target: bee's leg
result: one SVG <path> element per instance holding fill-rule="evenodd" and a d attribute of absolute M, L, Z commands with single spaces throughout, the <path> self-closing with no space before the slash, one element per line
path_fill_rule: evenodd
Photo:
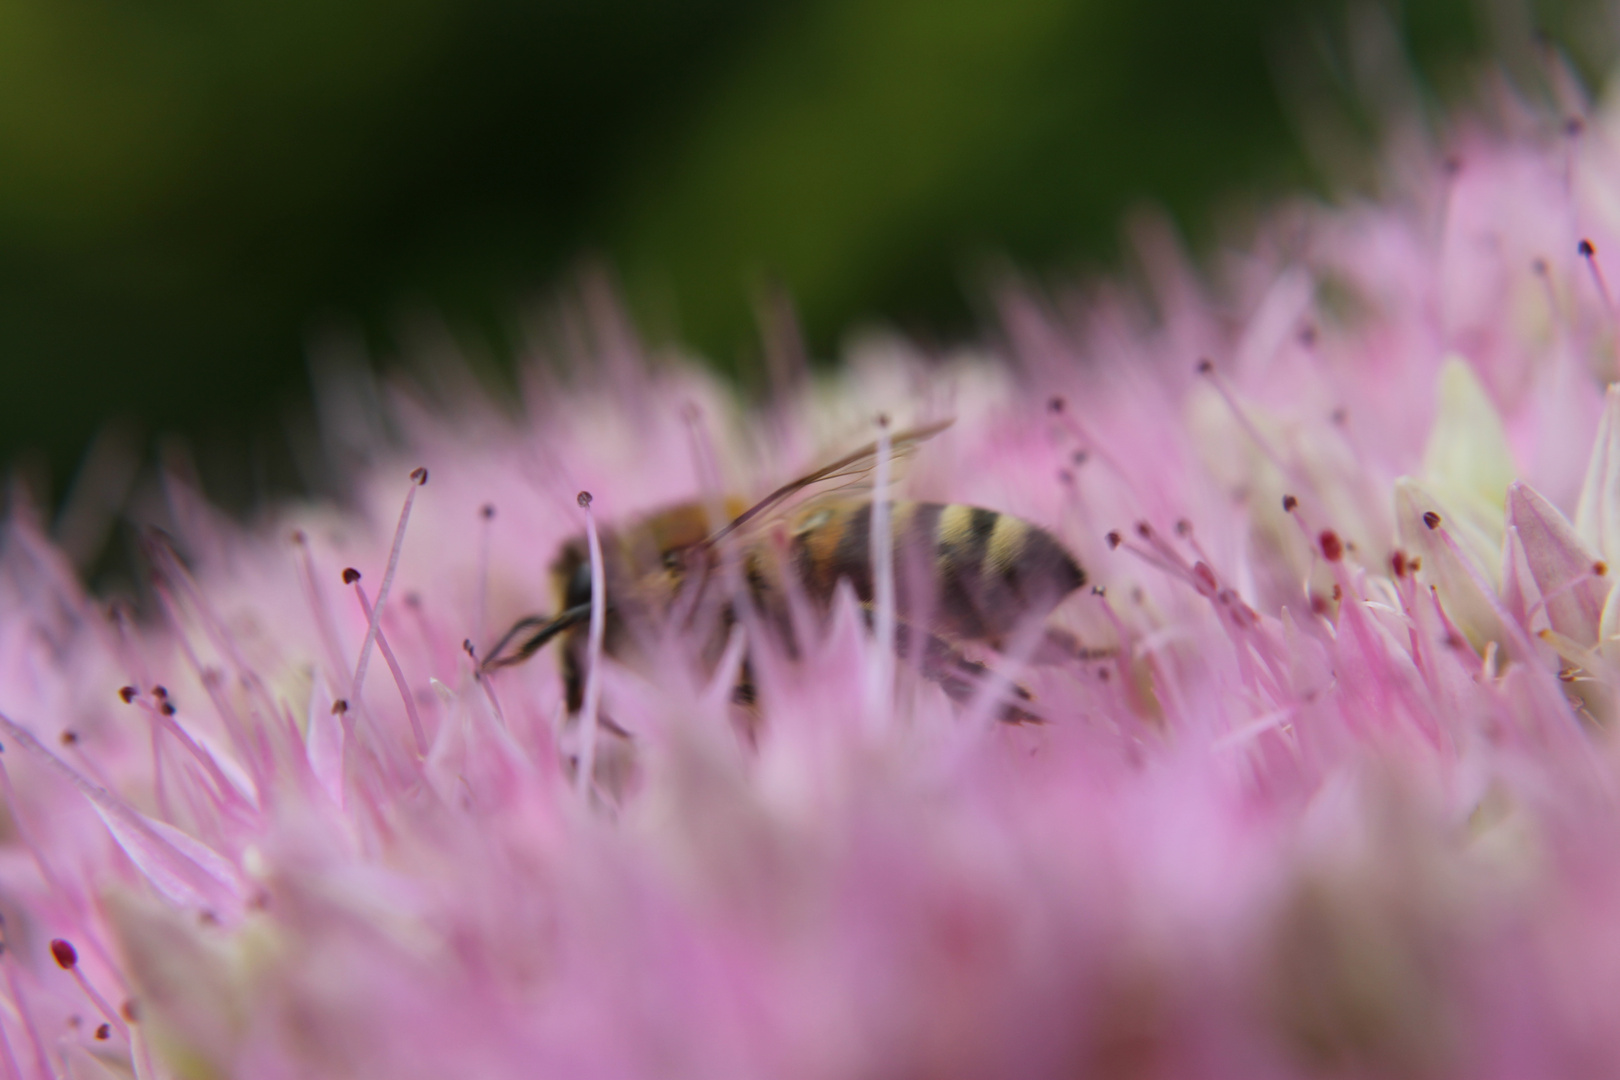
<path fill-rule="evenodd" d="M 561 669 L 565 692 L 566 707 L 570 715 L 578 715 L 583 708 L 585 679 L 584 674 L 584 664 L 576 647 L 566 647 L 563 651 L 561 662 Z"/>
<path fill-rule="evenodd" d="M 758 738 L 761 722 L 756 681 L 750 659 L 745 655 L 740 666 L 737 680 L 731 692 L 731 702 L 734 707 L 733 720 L 740 735 L 751 750 L 758 748 Z"/>
<path fill-rule="evenodd" d="M 757 703 L 757 688 L 749 659 L 745 656 L 740 667 L 737 681 L 731 692 L 731 702 L 736 705 L 748 707 L 754 707 Z"/>
<path fill-rule="evenodd" d="M 1032 696 L 1028 689 L 1001 676 L 985 664 L 969 659 L 945 639 L 926 631 L 919 631 L 910 624 L 902 623 L 896 626 L 895 652 L 902 658 L 910 657 L 913 637 L 922 638 L 920 673 L 941 688 L 950 699 L 964 706 L 972 701 L 987 681 L 999 681 L 1010 694 L 1020 701 L 1032 701 Z M 1001 721 L 1014 723 L 1044 722 L 1044 718 L 1008 700 L 1001 705 L 998 714 Z"/>
<path fill-rule="evenodd" d="M 633 735 L 619 724 L 603 709 L 597 713 L 597 738 L 593 776 L 595 789 L 611 804 L 620 804 L 636 784 L 638 775 Z M 586 665 L 582 644 L 577 637 L 568 641 L 562 652 L 561 667 L 567 712 L 563 728 L 577 731 L 583 706 Z M 562 760 L 563 772 L 573 782 L 579 766 L 578 754 L 569 752 Z"/>
<path fill-rule="evenodd" d="M 572 723 L 583 709 L 585 679 L 583 659 L 576 648 L 567 648 L 562 655 L 562 672 L 565 694 L 565 704 Z M 630 732 L 617 723 L 606 713 L 599 710 L 597 720 L 598 728 L 615 736 L 628 740 L 633 738 Z"/>
<path fill-rule="evenodd" d="M 590 616 L 590 604 L 569 608 L 550 620 L 532 616 L 518 621 L 498 640 L 481 665 L 481 669 L 486 671 L 520 663 L 531 657 L 560 633 L 588 621 Z M 524 634 L 530 634 L 511 655 L 501 655 L 509 645 Z"/>

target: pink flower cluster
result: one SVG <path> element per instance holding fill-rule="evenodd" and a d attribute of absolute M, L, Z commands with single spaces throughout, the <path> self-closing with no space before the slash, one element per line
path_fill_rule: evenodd
<path fill-rule="evenodd" d="M 889 341 L 868 344 L 843 373 L 750 408 L 687 366 L 643 358 L 609 319 L 593 326 L 594 379 L 565 386 L 532 369 L 521 418 L 470 398 L 448 406 L 399 389 L 385 408 L 409 448 L 361 477 L 363 510 L 293 507 L 264 529 L 240 530 L 174 476 L 166 479 L 168 531 L 145 534 L 150 583 L 137 610 L 91 598 L 33 519 L 14 511 L 0 552 L 0 1077 L 572 1077 L 1508 1077 L 1620 1075 L 1620 592 L 1620 406 L 1617 319 L 1603 260 L 1620 249 L 1620 122 L 1521 114 L 1402 160 L 1402 187 L 1379 204 L 1289 209 L 1209 287 L 1158 233 L 1143 234 L 1141 290 L 1100 289 L 1067 307 L 1009 293 L 998 354 L 924 359 Z M 666 504 L 762 492 L 873 437 L 880 412 L 903 424 L 954 415 L 954 426 L 918 447 L 894 495 L 983 506 L 1048 528 L 1090 578 L 1048 621 L 1084 648 L 1054 659 L 1023 635 L 989 663 L 1029 692 L 1044 723 L 998 723 L 999 678 L 956 701 L 878 638 L 894 612 L 863 613 L 846 592 L 791 659 L 739 623 L 719 664 L 694 665 L 681 641 L 593 666 L 602 717 L 635 779 L 610 791 L 574 780 L 588 725 L 570 719 L 553 656 L 480 675 L 475 657 L 518 617 L 557 610 L 547 565 L 591 515 L 606 530 Z M 746 651 L 758 699 L 743 726 L 731 690 Z"/>

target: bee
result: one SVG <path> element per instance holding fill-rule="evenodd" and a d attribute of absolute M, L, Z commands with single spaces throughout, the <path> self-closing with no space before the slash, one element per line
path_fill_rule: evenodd
<path fill-rule="evenodd" d="M 879 446 L 874 443 L 788 483 L 750 506 L 740 501 L 680 503 L 602 534 L 606 613 L 604 653 L 635 666 L 661 629 L 696 645 L 700 662 L 711 671 L 718 665 L 733 627 L 742 617 L 756 618 L 789 658 L 800 654 L 795 605 L 827 616 L 841 582 L 847 582 L 870 622 L 875 600 L 872 519 L 875 504 L 865 483 L 875 465 Z M 895 572 L 896 653 L 910 657 L 919 648 L 919 670 L 957 701 L 969 701 L 991 672 L 961 651 L 969 643 L 1001 652 L 1015 632 L 1040 620 L 1087 581 L 1084 570 L 1052 534 L 1013 515 L 962 504 L 886 500 L 882 505 L 890 520 Z M 525 661 L 559 636 L 567 708 L 577 715 L 583 702 L 593 575 L 585 539 L 582 535 L 565 543 L 550 567 L 559 614 L 520 620 L 488 651 L 484 672 Z M 890 452 L 899 458 L 949 425 L 948 421 L 896 434 Z M 746 657 L 732 700 L 752 706 L 755 687 Z M 1003 706 L 1004 720 L 1040 719 L 1019 705 Z M 1028 691 L 1012 686 L 1013 695 L 1028 701 Z M 624 733 L 606 719 L 607 730 Z"/>

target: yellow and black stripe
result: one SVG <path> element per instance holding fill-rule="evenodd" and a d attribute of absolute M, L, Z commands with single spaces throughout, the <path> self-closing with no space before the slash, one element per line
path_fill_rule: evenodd
<path fill-rule="evenodd" d="M 1085 581 L 1085 574 L 1054 536 L 1013 516 L 962 504 L 899 502 L 889 504 L 897 565 L 896 598 L 902 617 L 920 617 L 942 632 L 995 645 L 1027 619 L 1041 618 Z M 872 600 L 871 502 L 816 506 L 793 525 L 794 570 L 811 597 L 824 603 L 830 599 L 839 580 L 848 580 L 863 603 Z"/>

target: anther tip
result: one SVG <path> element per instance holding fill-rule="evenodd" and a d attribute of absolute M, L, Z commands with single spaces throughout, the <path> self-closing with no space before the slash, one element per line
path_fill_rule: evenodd
<path fill-rule="evenodd" d="M 1579 243 L 1577 248 L 1578 252 L 1582 257 L 1591 258 L 1595 255 L 1595 245 L 1588 239 L 1583 238 Z"/>
<path fill-rule="evenodd" d="M 424 467 L 418 467 L 410 473 L 410 478 L 417 486 L 422 486 L 427 483 L 429 475 L 428 470 Z"/>
<path fill-rule="evenodd" d="M 589 491 L 579 491 L 577 498 L 577 503 L 582 508 L 586 508 L 590 507 L 593 501 L 593 497 Z"/>
<path fill-rule="evenodd" d="M 345 568 L 342 572 L 342 580 L 344 584 L 351 585 L 361 580 L 361 572 L 354 568 Z"/>
<path fill-rule="evenodd" d="M 1298 506 L 1298 498 L 1291 494 L 1285 494 L 1282 500 L 1282 507 L 1286 513 L 1292 513 Z"/>
<path fill-rule="evenodd" d="M 49 944 L 50 951 L 57 964 L 63 969 L 70 970 L 77 965 L 77 952 L 73 945 L 64 939 L 53 939 Z"/>
<path fill-rule="evenodd" d="M 1428 511 L 1423 514 L 1422 519 L 1424 524 L 1428 529 L 1433 530 L 1438 528 L 1442 520 L 1440 515 L 1433 511 Z"/>
<path fill-rule="evenodd" d="M 1330 562 L 1337 562 L 1342 559 L 1344 551 L 1343 543 L 1336 533 L 1330 529 L 1324 529 L 1320 534 L 1318 539 L 1321 552 L 1324 558 Z"/>
<path fill-rule="evenodd" d="M 1197 363 L 1195 370 L 1198 374 L 1205 375 L 1213 374 L 1214 369 L 1214 364 L 1209 358 L 1201 358 Z"/>

